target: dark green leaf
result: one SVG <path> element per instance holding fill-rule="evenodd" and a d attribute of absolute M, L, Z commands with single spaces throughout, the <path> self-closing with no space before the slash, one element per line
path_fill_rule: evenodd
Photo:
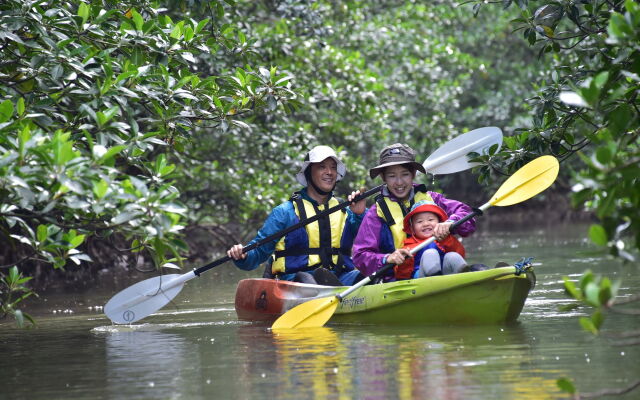
<path fill-rule="evenodd" d="M 608 115 L 609 124 L 609 128 L 612 133 L 617 135 L 624 133 L 629 125 L 633 122 L 634 118 L 634 114 L 632 108 L 629 104 L 622 104 L 618 107 Z"/>
<path fill-rule="evenodd" d="M 593 314 L 591 317 L 592 326 L 596 329 L 596 333 L 600 330 L 600 326 L 601 327 L 604 320 L 604 315 L 599 308 Z"/>
<path fill-rule="evenodd" d="M 560 390 L 561 390 L 568 393 L 573 394 L 576 392 L 575 386 L 574 386 L 573 382 L 566 378 L 561 378 L 556 381 L 556 384 Z"/>
<path fill-rule="evenodd" d="M 596 159 L 602 164 L 607 164 L 611 162 L 612 158 L 612 154 L 611 150 L 607 147 L 599 147 L 596 152 Z"/>
<path fill-rule="evenodd" d="M 4 100 L 0 105 L 0 123 L 8 121 L 12 116 L 14 111 L 14 107 L 13 103 L 9 100 Z"/>
<path fill-rule="evenodd" d="M 586 331 L 595 334 L 599 333 L 598 332 L 598 330 L 594 325 L 591 319 L 586 317 L 580 317 L 579 321 L 582 328 Z"/>
<path fill-rule="evenodd" d="M 576 287 L 574 282 L 570 281 L 568 277 L 564 276 L 563 279 L 565 288 L 570 295 L 574 298 L 579 300 L 583 299 L 580 293 Z"/>

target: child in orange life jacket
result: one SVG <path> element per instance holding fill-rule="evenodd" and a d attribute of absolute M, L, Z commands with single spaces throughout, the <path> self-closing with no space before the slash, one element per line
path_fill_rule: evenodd
<path fill-rule="evenodd" d="M 401 264 L 394 267 L 395 276 L 396 280 L 425 277 L 426 276 L 443 275 L 461 272 L 466 265 L 465 257 L 465 250 L 461 243 L 452 235 L 448 235 L 444 239 L 430 243 L 415 254 L 412 258 L 408 258 Z M 404 248 L 410 250 L 433 235 L 435 225 L 448 219 L 446 212 L 434 203 L 427 201 L 420 201 L 414 205 L 404 219 L 404 230 L 408 235 L 404 242 Z"/>

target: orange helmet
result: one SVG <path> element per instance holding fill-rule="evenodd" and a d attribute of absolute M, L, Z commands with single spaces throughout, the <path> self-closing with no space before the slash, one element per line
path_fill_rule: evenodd
<path fill-rule="evenodd" d="M 437 215 L 440 221 L 441 222 L 447 220 L 448 216 L 446 212 L 440 207 L 433 202 L 424 200 L 423 200 L 416 203 L 411 207 L 410 211 L 404 218 L 404 225 L 403 229 L 405 233 L 411 234 L 411 218 L 415 215 L 422 212 L 431 212 Z"/>

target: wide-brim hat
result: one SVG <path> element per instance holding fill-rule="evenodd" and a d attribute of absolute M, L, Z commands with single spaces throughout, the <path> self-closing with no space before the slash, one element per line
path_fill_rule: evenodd
<path fill-rule="evenodd" d="M 368 171 L 372 179 L 382 173 L 385 168 L 390 166 L 407 164 L 408 168 L 419 171 L 423 173 L 426 173 L 424 166 L 418 162 L 415 161 L 416 152 L 406 144 L 396 143 L 384 148 L 381 152 L 379 158 L 379 164 Z"/>
<path fill-rule="evenodd" d="M 305 174 L 307 167 L 312 163 L 316 163 L 321 162 L 328 158 L 332 158 L 336 162 L 337 166 L 338 181 L 344 177 L 346 173 L 346 167 L 340 160 L 333 149 L 328 146 L 321 145 L 313 148 L 307 153 L 299 171 L 296 175 L 296 179 L 302 186 L 307 186 L 308 184 Z"/>
<path fill-rule="evenodd" d="M 440 222 L 447 221 L 448 217 L 447 213 L 440 207 L 433 202 L 424 200 L 423 200 L 416 203 L 411 207 L 410 211 L 404 218 L 403 229 L 405 233 L 411 234 L 411 218 L 415 215 L 422 212 L 431 212 L 437 215 L 440 221 Z"/>

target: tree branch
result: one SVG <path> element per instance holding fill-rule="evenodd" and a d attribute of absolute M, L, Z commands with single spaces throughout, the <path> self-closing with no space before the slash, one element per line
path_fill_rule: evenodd
<path fill-rule="evenodd" d="M 640 386 L 640 379 L 635 381 L 630 385 L 624 388 L 616 389 L 605 389 L 595 392 L 578 394 L 577 399 L 583 399 L 598 398 L 607 395 L 620 395 L 628 393 Z"/>

